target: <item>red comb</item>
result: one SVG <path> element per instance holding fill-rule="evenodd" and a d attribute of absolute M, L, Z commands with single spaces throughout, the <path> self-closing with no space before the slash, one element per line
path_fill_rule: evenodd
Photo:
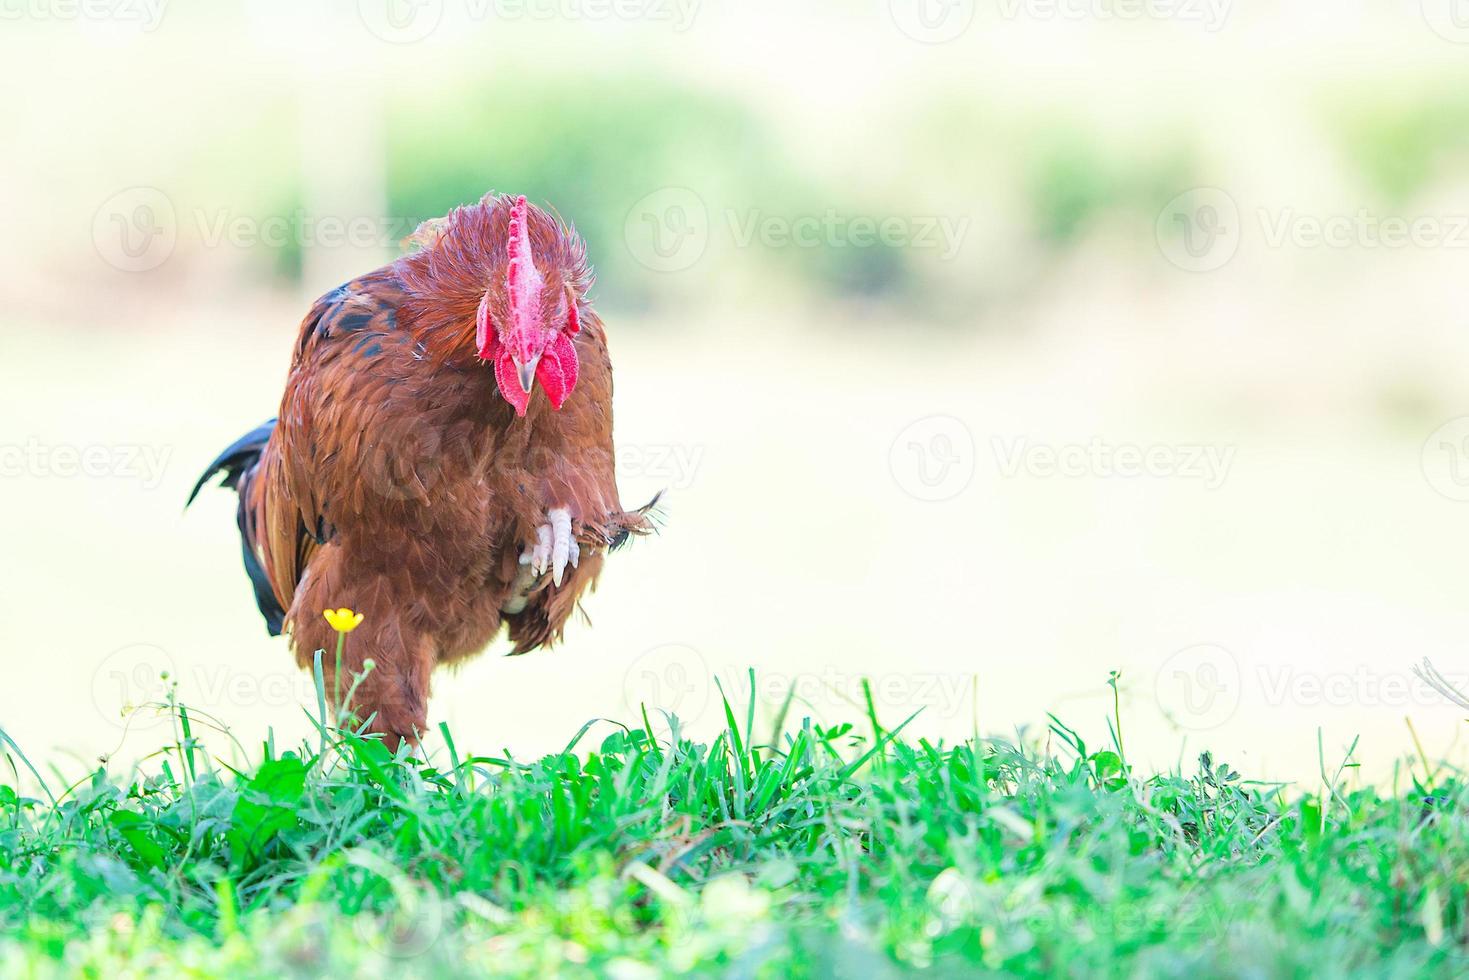
<path fill-rule="evenodd" d="M 507 287 L 511 320 L 518 321 L 533 316 L 537 306 L 544 280 L 535 263 L 528 231 L 528 205 L 525 195 L 517 198 L 510 211 L 507 251 L 508 256 L 507 275 Z"/>

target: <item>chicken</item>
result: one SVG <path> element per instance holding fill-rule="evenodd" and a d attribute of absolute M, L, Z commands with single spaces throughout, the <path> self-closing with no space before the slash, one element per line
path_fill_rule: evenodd
<path fill-rule="evenodd" d="M 409 254 L 321 296 L 302 323 L 278 418 L 254 429 L 222 452 L 200 479 L 188 501 L 216 474 L 239 493 L 238 520 L 246 571 L 271 635 L 288 632 L 298 665 L 309 668 L 321 649 L 327 692 L 336 693 L 335 636 L 322 611 L 347 606 L 365 615 L 346 643 L 340 690 L 355 690 L 346 708 L 392 746 L 425 732 L 431 672 L 483 650 L 505 626 L 516 655 L 558 641 L 580 598 L 599 576 L 605 555 L 634 535 L 650 531 L 650 508 L 625 512 L 616 487 L 612 430 L 612 371 L 603 324 L 587 303 L 592 274 L 581 238 L 559 218 L 518 198 L 493 195 L 418 228 Z"/>

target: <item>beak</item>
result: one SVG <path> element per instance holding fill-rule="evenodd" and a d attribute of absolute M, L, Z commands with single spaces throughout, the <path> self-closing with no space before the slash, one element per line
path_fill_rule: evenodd
<path fill-rule="evenodd" d="M 520 386 L 525 393 L 530 393 L 534 384 L 536 368 L 541 356 L 537 355 L 523 364 L 517 361 L 516 365 Z"/>

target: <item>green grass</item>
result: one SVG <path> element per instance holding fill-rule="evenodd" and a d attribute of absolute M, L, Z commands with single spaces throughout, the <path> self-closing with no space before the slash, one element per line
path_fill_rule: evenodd
<path fill-rule="evenodd" d="M 265 743 L 249 771 L 236 771 L 204 753 L 188 710 L 172 706 L 176 738 L 141 768 L 120 776 L 101 768 L 68 788 L 43 777 L 0 732 L 9 770 L 0 789 L 0 975 L 109 977 L 158 970 L 206 975 L 542 975 L 643 977 L 678 972 L 737 976 L 1040 975 L 1447 975 L 1465 970 L 1469 851 L 1466 793 L 1458 776 L 1426 774 L 1395 792 L 1345 787 L 1348 759 L 1311 795 L 1251 782 L 1205 754 L 1194 772 L 1142 776 L 1127 767 L 1119 725 L 1101 752 L 1054 718 L 1043 743 L 981 739 L 947 747 L 909 738 L 869 716 L 859 727 L 786 726 L 778 739 L 755 736 L 754 716 L 726 708 L 728 728 L 709 745 L 618 729 L 589 750 L 584 729 L 564 752 L 532 762 L 462 755 L 446 729 L 430 758 L 388 754 L 377 742 L 333 729 L 293 752 Z"/>

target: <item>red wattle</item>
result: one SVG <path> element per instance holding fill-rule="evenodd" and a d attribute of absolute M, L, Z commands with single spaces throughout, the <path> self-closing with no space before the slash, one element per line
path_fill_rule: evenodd
<path fill-rule="evenodd" d="M 537 379 L 545 391 L 554 409 L 559 409 L 576 384 L 579 367 L 574 345 L 570 337 L 558 331 L 544 350 L 536 372 Z"/>
<path fill-rule="evenodd" d="M 489 361 L 493 360 L 497 343 L 496 333 L 493 328 L 489 311 L 489 294 L 487 291 L 480 304 L 476 316 L 476 341 L 478 356 L 483 360 Z"/>
<path fill-rule="evenodd" d="M 501 346 L 499 355 L 494 360 L 496 382 L 502 395 L 515 409 L 518 417 L 525 417 L 531 395 L 521 388 L 517 372 L 507 349 Z"/>

